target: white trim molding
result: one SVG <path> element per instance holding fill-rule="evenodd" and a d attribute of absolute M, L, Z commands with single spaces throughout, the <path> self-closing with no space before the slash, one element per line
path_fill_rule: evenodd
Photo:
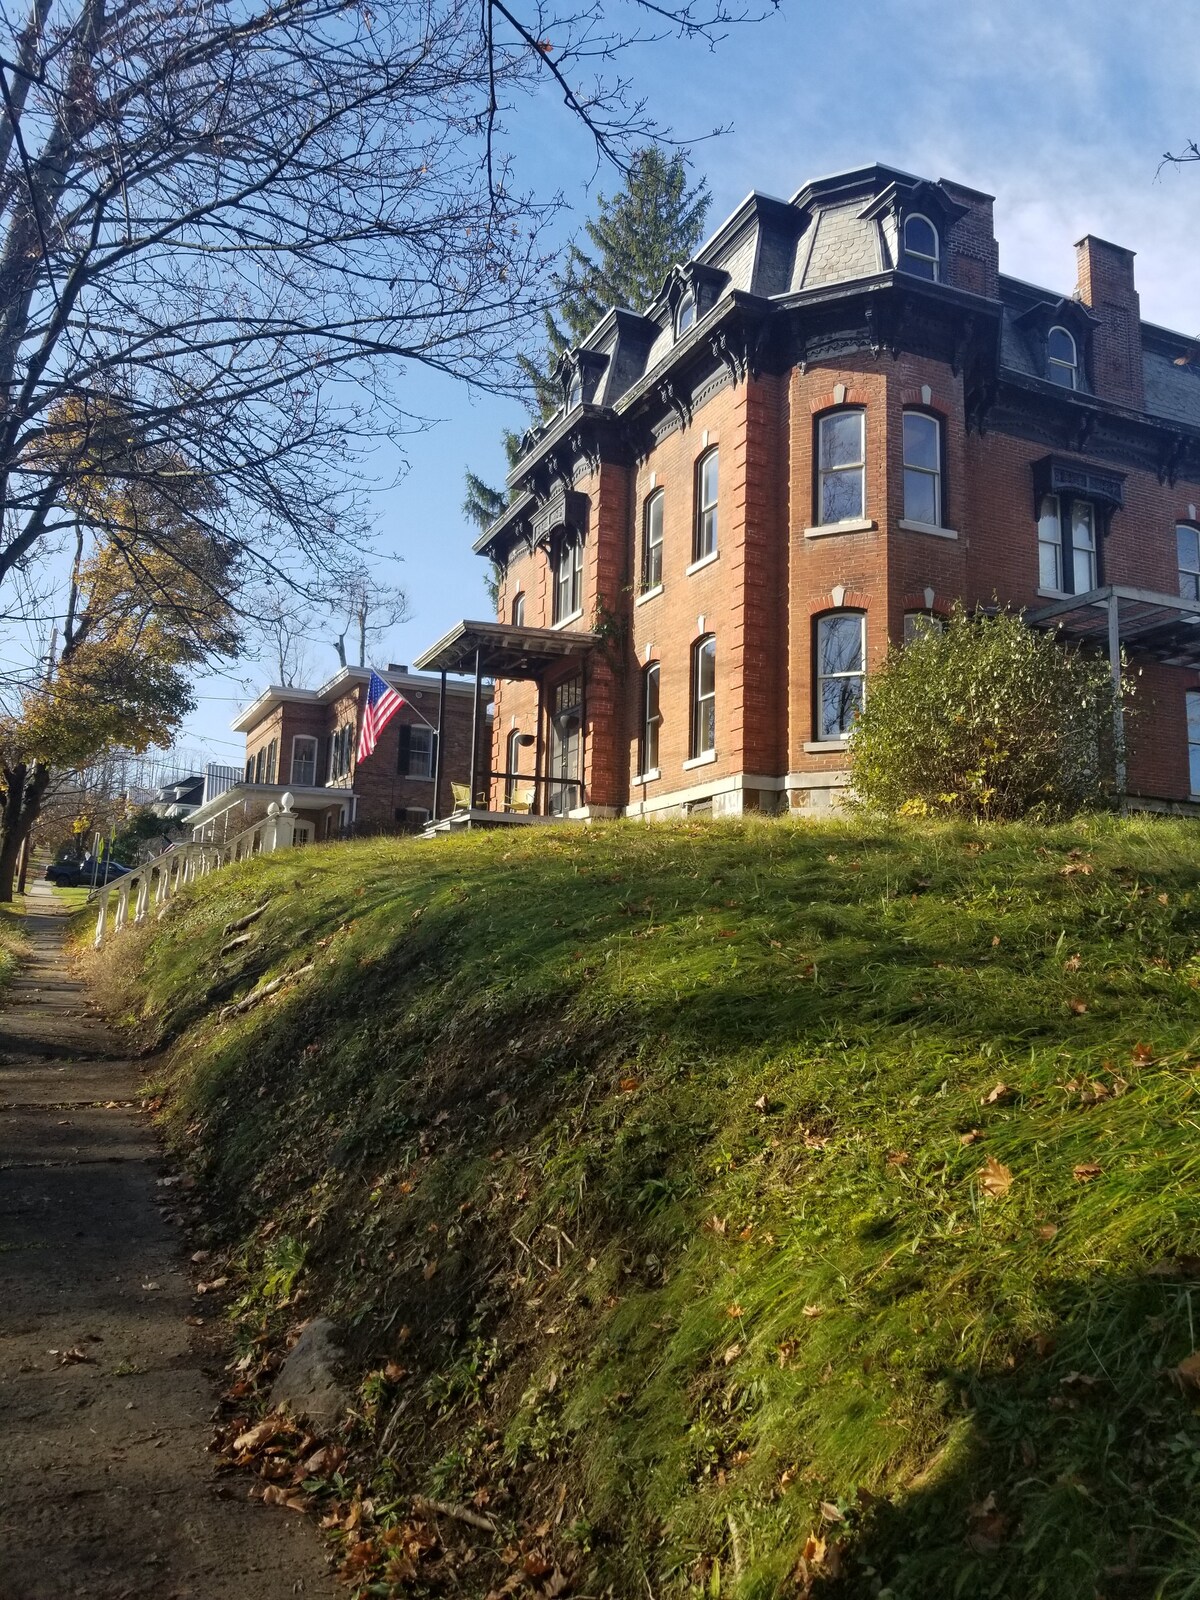
<path fill-rule="evenodd" d="M 807 527 L 803 530 L 805 539 L 814 539 L 822 537 L 869 532 L 877 530 L 877 523 L 872 519 L 859 518 Z"/>
<path fill-rule="evenodd" d="M 959 531 L 907 518 L 900 518 L 897 525 L 899 529 L 935 537 L 952 540 L 957 540 L 959 536 Z"/>

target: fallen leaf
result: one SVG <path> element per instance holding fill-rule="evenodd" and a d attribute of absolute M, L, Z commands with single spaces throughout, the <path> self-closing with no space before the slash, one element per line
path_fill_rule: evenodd
<path fill-rule="evenodd" d="M 1044 1241 L 1049 1241 L 1056 1237 L 1059 1230 L 1056 1224 L 1046 1224 L 1038 1227 L 1035 1231 L 1038 1238 Z"/>
<path fill-rule="evenodd" d="M 258 1449 L 285 1429 L 287 1425 L 283 1417 L 277 1413 L 273 1413 L 238 1436 L 233 1440 L 233 1449 L 239 1453 Z"/>
<path fill-rule="evenodd" d="M 1154 1061 L 1154 1052 L 1152 1046 L 1143 1042 L 1139 1042 L 1134 1045 L 1131 1053 L 1133 1062 L 1138 1065 L 1148 1065 Z"/>
<path fill-rule="evenodd" d="M 908 1152 L 904 1150 L 890 1152 L 887 1158 L 887 1164 L 891 1166 L 904 1166 L 909 1164 L 910 1160 L 910 1156 Z"/>
<path fill-rule="evenodd" d="M 1169 903 L 1169 895 L 1164 891 L 1157 896 L 1158 903 L 1165 906 Z"/>
<path fill-rule="evenodd" d="M 227 1275 L 223 1275 L 206 1282 L 196 1284 L 196 1292 L 201 1295 L 218 1290 L 226 1286 L 229 1280 Z"/>
<path fill-rule="evenodd" d="M 1075 1015 L 1081 1015 L 1087 1012 L 1088 1006 L 1086 1002 L 1080 999 L 1076 998 L 1068 1002 L 1069 1008 Z"/>
<path fill-rule="evenodd" d="M 59 1365 L 63 1366 L 75 1364 L 96 1364 L 94 1358 L 89 1356 L 79 1345 L 60 1352 L 49 1352 L 59 1354 Z"/>
<path fill-rule="evenodd" d="M 435 1258 L 427 1262 L 423 1269 L 423 1277 L 425 1281 L 429 1281 L 436 1274 L 438 1266 L 438 1260 Z"/>
<path fill-rule="evenodd" d="M 205 1325 L 205 1319 L 199 1316 L 189 1315 L 184 1318 L 185 1324 L 194 1327 L 201 1327 Z"/>
<path fill-rule="evenodd" d="M 726 1316 L 732 1319 L 740 1319 L 744 1314 L 742 1305 L 736 1301 L 726 1306 Z"/>
<path fill-rule="evenodd" d="M 1001 943 L 1000 935 L 994 935 L 991 942 L 993 948 L 999 947 Z"/>
<path fill-rule="evenodd" d="M 997 1084 L 982 1098 L 980 1104 L 989 1105 L 1004 1103 L 1015 1098 L 1016 1090 L 1002 1082 Z"/>
<path fill-rule="evenodd" d="M 997 1507 L 995 1495 L 990 1493 L 984 1500 L 971 1507 L 968 1513 L 968 1527 L 967 1542 L 976 1553 L 984 1554 L 998 1549 L 1006 1537 L 1009 1520 Z"/>
<path fill-rule="evenodd" d="M 1100 1165 L 1092 1163 L 1079 1163 L 1072 1170 L 1073 1176 L 1078 1182 L 1086 1183 L 1103 1174 L 1103 1169 Z"/>
<path fill-rule="evenodd" d="M 727 1224 L 726 1219 L 713 1215 L 704 1225 L 708 1230 L 718 1235 L 725 1235 L 727 1228 Z"/>
<path fill-rule="evenodd" d="M 846 1521 L 844 1515 L 834 1503 L 823 1501 L 820 1505 L 820 1511 L 823 1518 L 828 1522 L 839 1523 Z"/>
<path fill-rule="evenodd" d="M 818 1304 L 807 1304 L 802 1309 L 802 1315 L 810 1319 L 818 1317 L 823 1314 L 823 1307 Z"/>
<path fill-rule="evenodd" d="M 725 1350 L 723 1357 L 723 1361 L 725 1365 L 729 1365 L 740 1356 L 743 1348 L 741 1344 L 736 1342 Z"/>
<path fill-rule="evenodd" d="M 1070 863 L 1059 869 L 1059 874 L 1065 877 L 1078 874 L 1083 875 L 1091 875 L 1093 871 L 1091 864 L 1077 861 Z"/>
<path fill-rule="evenodd" d="M 631 1093 L 637 1090 L 639 1086 L 639 1079 L 636 1077 L 625 1077 L 620 1080 L 620 1088 L 622 1092 Z"/>
<path fill-rule="evenodd" d="M 406 1375 L 407 1369 L 393 1360 L 390 1360 L 384 1368 L 384 1377 L 389 1382 L 398 1382 Z"/>
<path fill-rule="evenodd" d="M 983 1139 L 984 1135 L 983 1130 L 976 1128 L 972 1128 L 959 1136 L 960 1145 L 969 1146 Z"/>
<path fill-rule="evenodd" d="M 1064 963 L 1065 970 L 1073 972 L 1079 970 L 1082 964 L 1080 954 L 1074 954 L 1068 957 Z"/>
<path fill-rule="evenodd" d="M 978 1175 L 980 1186 L 985 1194 L 997 1198 L 1005 1196 L 1008 1192 L 1013 1180 L 1013 1175 L 1010 1169 L 993 1157 L 989 1157 L 979 1171 Z"/>
<path fill-rule="evenodd" d="M 1200 1351 L 1194 1351 L 1177 1365 L 1169 1370 L 1170 1376 L 1183 1388 L 1200 1389 Z"/>
<path fill-rule="evenodd" d="M 754 1103 L 755 1108 L 761 1112 L 766 1113 L 769 1109 L 770 1103 L 769 1098 L 766 1094 L 762 1094 Z"/>

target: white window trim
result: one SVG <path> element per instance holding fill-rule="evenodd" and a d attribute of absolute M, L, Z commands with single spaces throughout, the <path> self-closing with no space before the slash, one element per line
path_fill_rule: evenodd
<path fill-rule="evenodd" d="M 717 752 L 715 748 L 699 755 L 685 760 L 682 764 L 682 770 L 687 771 L 715 762 L 717 758 Z"/>
<path fill-rule="evenodd" d="M 804 529 L 804 538 L 812 539 L 834 535 L 877 531 L 877 522 L 871 519 L 859 518 L 808 527 Z"/>
<path fill-rule="evenodd" d="M 900 518 L 897 525 L 899 529 L 946 539 L 957 540 L 960 536 L 957 530 L 937 525 L 930 524 L 906 518 Z"/>
<path fill-rule="evenodd" d="M 720 555 L 720 550 L 716 549 L 688 565 L 685 571 L 685 576 L 689 576 L 716 562 Z"/>
<path fill-rule="evenodd" d="M 1069 388 L 1071 392 L 1079 392 L 1080 362 L 1079 341 L 1071 330 L 1060 324 L 1055 324 L 1047 331 L 1046 380 L 1061 388 Z M 1056 332 L 1061 332 L 1070 340 L 1075 360 L 1071 364 L 1049 355 L 1049 337 Z M 1071 372 L 1071 385 L 1062 384 L 1050 376 L 1051 368 L 1056 368 Z"/>
<path fill-rule="evenodd" d="M 902 220 L 900 231 L 900 253 L 902 271 L 904 258 L 908 257 L 914 260 L 928 262 L 933 266 L 933 277 L 927 281 L 941 282 L 940 274 L 942 255 L 942 244 L 940 230 L 930 217 L 921 212 L 909 212 Z M 935 252 L 932 256 L 922 251 L 911 250 L 907 244 L 907 230 L 909 222 L 916 220 L 924 221 L 933 233 Z"/>
<path fill-rule="evenodd" d="M 662 594 L 665 587 L 661 582 L 652 588 L 644 591 L 635 598 L 635 605 L 640 605 Z"/>
<path fill-rule="evenodd" d="M 849 736 L 839 738 L 805 741 L 803 747 L 804 753 L 815 754 L 830 752 L 843 752 L 847 749 L 849 742 Z"/>
<path fill-rule="evenodd" d="M 292 742 L 292 751 L 289 772 L 292 776 L 291 783 L 301 787 L 317 787 L 317 769 L 320 751 L 320 741 L 319 736 L 294 734 Z M 294 778 L 296 763 L 296 746 L 302 740 L 310 742 L 313 747 L 313 751 L 311 763 L 313 774 L 311 785 L 301 785 L 298 780 Z"/>
<path fill-rule="evenodd" d="M 661 779 L 661 773 L 660 769 L 656 767 L 636 775 L 631 779 L 631 783 L 642 785 L 657 781 Z"/>
<path fill-rule="evenodd" d="M 858 518 L 844 519 L 836 523 L 823 523 L 818 526 L 849 532 L 850 524 L 866 522 L 865 509 L 867 501 L 866 450 L 866 407 L 852 405 L 839 407 L 818 417 L 816 433 L 817 473 L 817 506 L 813 508 L 820 514 L 824 504 L 824 484 L 827 477 L 839 477 L 851 472 L 858 472 L 861 482 L 861 503 L 864 514 Z M 836 467 L 825 468 L 821 467 L 822 439 L 826 423 L 841 415 L 856 415 L 859 423 L 860 457 L 857 463 Z"/>
<path fill-rule="evenodd" d="M 567 626 L 583 617 L 584 613 L 582 607 L 552 625 L 552 631 L 557 631 Z"/>

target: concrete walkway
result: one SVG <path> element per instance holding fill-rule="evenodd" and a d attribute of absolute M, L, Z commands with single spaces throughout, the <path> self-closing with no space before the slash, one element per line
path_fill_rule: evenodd
<path fill-rule="evenodd" d="M 34 952 L 0 1009 L 0 1600 L 281 1600 L 285 1596 L 331 1597 L 343 1592 L 327 1574 L 317 1532 L 303 1517 L 247 1501 L 245 1479 L 216 1480 L 206 1447 L 214 1398 L 212 1380 L 190 1348 L 186 1318 L 195 1308 L 178 1238 L 160 1213 L 161 1156 L 150 1120 L 136 1109 L 138 1067 L 120 1058 L 112 1038 L 69 973 L 61 947 L 63 924 L 49 891 L 38 885 L 26 920 Z"/>

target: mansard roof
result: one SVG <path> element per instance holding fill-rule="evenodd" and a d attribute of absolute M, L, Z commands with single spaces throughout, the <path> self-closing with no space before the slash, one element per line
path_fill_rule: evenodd
<path fill-rule="evenodd" d="M 645 438 L 644 412 L 676 410 L 682 418 L 705 369 L 745 370 L 770 346 L 778 366 L 842 350 L 908 347 L 915 326 L 930 353 L 929 327 L 939 315 L 948 326 L 940 339 L 957 369 L 970 350 L 980 388 L 1010 380 L 1036 390 L 1048 385 L 1039 340 L 1056 320 L 1084 334 L 1095 319 L 1077 299 L 997 274 L 990 195 L 946 179 L 936 181 L 875 163 L 811 180 L 787 200 L 752 191 L 686 262 L 673 267 L 654 302 L 642 314 L 618 308 L 609 311 L 562 365 L 563 403 L 551 417 L 531 428 L 509 482 L 518 493 L 505 513 L 477 542 L 476 549 L 489 554 L 526 519 L 538 465 L 549 461 L 552 473 L 571 472 L 570 454 L 588 454 L 603 423 L 615 426 L 636 454 Z M 1142 323 L 1145 420 L 1200 429 L 1200 348 L 1180 335 Z M 903 217 L 915 211 L 930 217 L 940 231 L 946 273 L 935 283 L 899 270 Z M 677 311 L 689 292 L 696 298 L 695 318 L 681 331 Z M 1076 404 L 1106 406 L 1085 388 L 1069 397 Z M 580 403 L 567 407 L 578 374 Z"/>

